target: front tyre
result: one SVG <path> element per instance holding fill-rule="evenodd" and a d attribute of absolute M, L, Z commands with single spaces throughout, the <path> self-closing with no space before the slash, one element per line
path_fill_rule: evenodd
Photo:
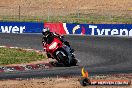
<path fill-rule="evenodd" d="M 57 57 L 65 66 L 69 67 L 70 66 L 69 61 L 66 55 L 65 57 L 60 51 L 57 55 Z"/>
<path fill-rule="evenodd" d="M 73 66 L 76 66 L 78 61 L 74 58 L 72 59 L 70 64 Z"/>

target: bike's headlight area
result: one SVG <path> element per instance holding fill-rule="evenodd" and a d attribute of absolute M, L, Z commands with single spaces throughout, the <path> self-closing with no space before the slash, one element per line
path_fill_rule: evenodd
<path fill-rule="evenodd" d="M 56 48 L 57 44 L 57 42 L 54 42 L 53 44 L 49 46 L 49 49 L 53 49 Z"/>

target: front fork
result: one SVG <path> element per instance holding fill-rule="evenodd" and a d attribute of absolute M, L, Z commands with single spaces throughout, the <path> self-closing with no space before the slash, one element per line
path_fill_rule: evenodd
<path fill-rule="evenodd" d="M 63 57 L 67 57 L 66 56 L 63 51 L 57 51 L 56 53 L 56 58 L 58 62 L 61 62 L 60 58 L 57 57 L 57 56 L 60 52 L 63 56 Z"/>

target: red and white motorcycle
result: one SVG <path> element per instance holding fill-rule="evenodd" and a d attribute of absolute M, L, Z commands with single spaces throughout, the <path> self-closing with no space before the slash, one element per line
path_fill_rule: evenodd
<path fill-rule="evenodd" d="M 47 54 L 51 54 L 49 55 L 54 59 L 56 59 L 59 63 L 63 63 L 64 65 L 69 67 L 70 66 L 76 66 L 77 62 L 78 62 L 76 58 L 75 60 L 75 57 L 73 53 L 71 53 L 70 47 L 66 46 L 68 45 L 62 44 L 64 43 L 57 38 L 53 37 L 53 38 L 49 40 L 51 41 L 48 41 L 46 45 L 45 44 L 46 48 L 45 51 L 49 53 Z"/>

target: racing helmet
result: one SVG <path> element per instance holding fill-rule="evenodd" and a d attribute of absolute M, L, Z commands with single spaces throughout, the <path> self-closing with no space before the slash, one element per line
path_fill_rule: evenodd
<path fill-rule="evenodd" d="M 50 30 L 47 26 L 46 28 L 43 28 L 42 33 L 45 37 L 50 34 Z"/>

